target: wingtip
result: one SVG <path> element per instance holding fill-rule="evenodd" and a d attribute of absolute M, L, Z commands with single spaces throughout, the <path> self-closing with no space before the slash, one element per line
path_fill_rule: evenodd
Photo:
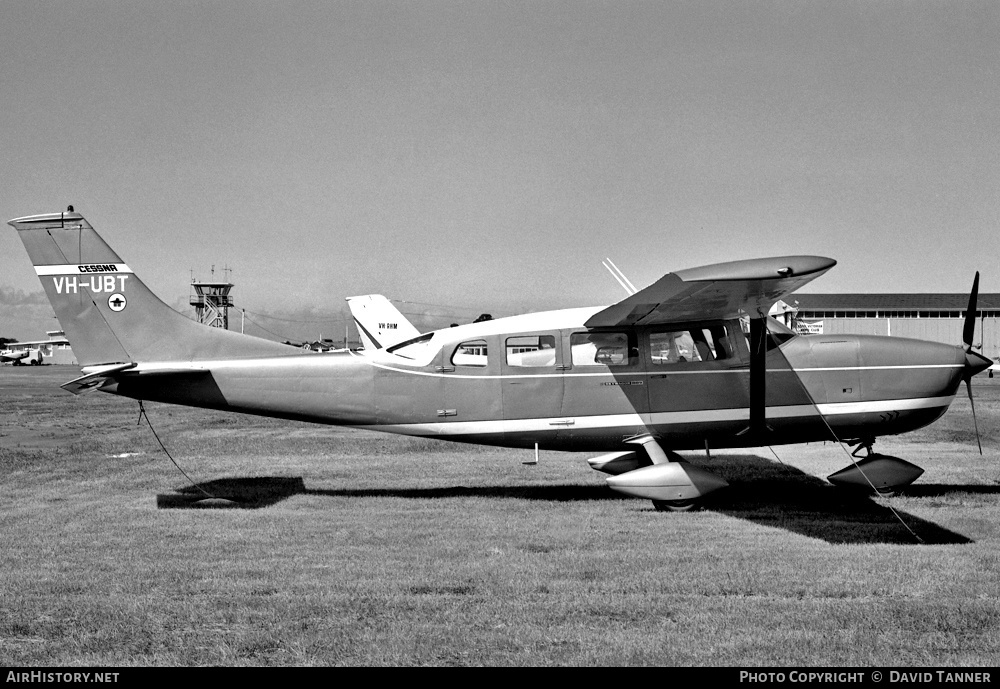
<path fill-rule="evenodd" d="M 795 255 L 741 260 L 721 263 L 676 271 L 676 275 L 686 282 L 729 280 L 768 280 L 815 275 L 828 271 L 837 264 L 836 260 L 827 257 L 804 255 Z"/>

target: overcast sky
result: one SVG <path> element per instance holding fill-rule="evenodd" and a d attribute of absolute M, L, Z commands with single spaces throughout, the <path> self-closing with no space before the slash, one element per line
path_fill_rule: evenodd
<path fill-rule="evenodd" d="M 417 303 L 443 304 L 470 315 L 612 303 L 625 295 L 600 264 L 608 256 L 640 287 L 683 267 L 774 254 L 819 254 L 838 259 L 839 266 L 806 289 L 815 292 L 968 291 L 975 270 L 982 270 L 982 292 L 1000 292 L 1000 270 L 995 257 L 1000 211 L 1000 2 L 625 2 L 226 1 L 166 2 L 0 0 L 0 150 L 4 166 L 0 199 L 4 219 L 76 207 L 152 289 L 169 303 L 186 302 L 191 275 L 207 280 L 212 265 L 231 268 L 236 302 L 255 313 L 340 314 L 345 296 L 375 292 Z M 31 301 L 41 288 L 14 230 L 0 231 L 0 299 Z M 41 331 L 17 331 L 8 309 L 0 333 L 37 338 Z"/>

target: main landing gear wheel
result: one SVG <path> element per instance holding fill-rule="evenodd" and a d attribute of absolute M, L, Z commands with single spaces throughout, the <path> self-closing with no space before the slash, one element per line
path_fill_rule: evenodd
<path fill-rule="evenodd" d="M 652 500 L 652 504 L 657 511 L 662 512 L 668 511 L 673 512 L 684 512 L 693 511 L 699 504 L 698 499 L 688 499 L 686 500 Z"/>

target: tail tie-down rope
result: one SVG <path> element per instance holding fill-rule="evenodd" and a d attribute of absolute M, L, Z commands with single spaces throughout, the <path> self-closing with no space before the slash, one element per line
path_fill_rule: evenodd
<path fill-rule="evenodd" d="M 175 460 L 167 449 L 155 430 L 144 408 L 143 402 L 140 398 L 139 403 L 139 417 L 137 421 L 137 425 L 141 425 L 142 418 L 145 418 L 148 426 L 154 437 L 162 450 L 181 474 L 190 482 L 192 486 L 205 495 L 208 499 L 215 499 L 218 497 L 211 494 L 194 481 L 188 474 Z"/>

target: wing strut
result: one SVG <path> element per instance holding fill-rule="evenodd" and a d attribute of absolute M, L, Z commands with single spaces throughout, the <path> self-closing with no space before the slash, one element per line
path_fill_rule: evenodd
<path fill-rule="evenodd" d="M 749 397 L 750 404 L 749 426 L 737 435 L 747 435 L 751 442 L 760 445 L 767 445 L 767 436 L 771 429 L 766 422 L 766 367 L 767 345 L 769 333 L 764 315 L 758 310 L 758 315 L 749 319 L 750 331 L 749 335 L 750 357 Z"/>
<path fill-rule="evenodd" d="M 768 333 L 764 317 L 750 318 L 750 349 L 751 353 L 750 372 L 750 402 L 749 433 L 751 438 L 763 440 L 768 430 L 766 423 L 766 367 L 767 341 Z"/>

